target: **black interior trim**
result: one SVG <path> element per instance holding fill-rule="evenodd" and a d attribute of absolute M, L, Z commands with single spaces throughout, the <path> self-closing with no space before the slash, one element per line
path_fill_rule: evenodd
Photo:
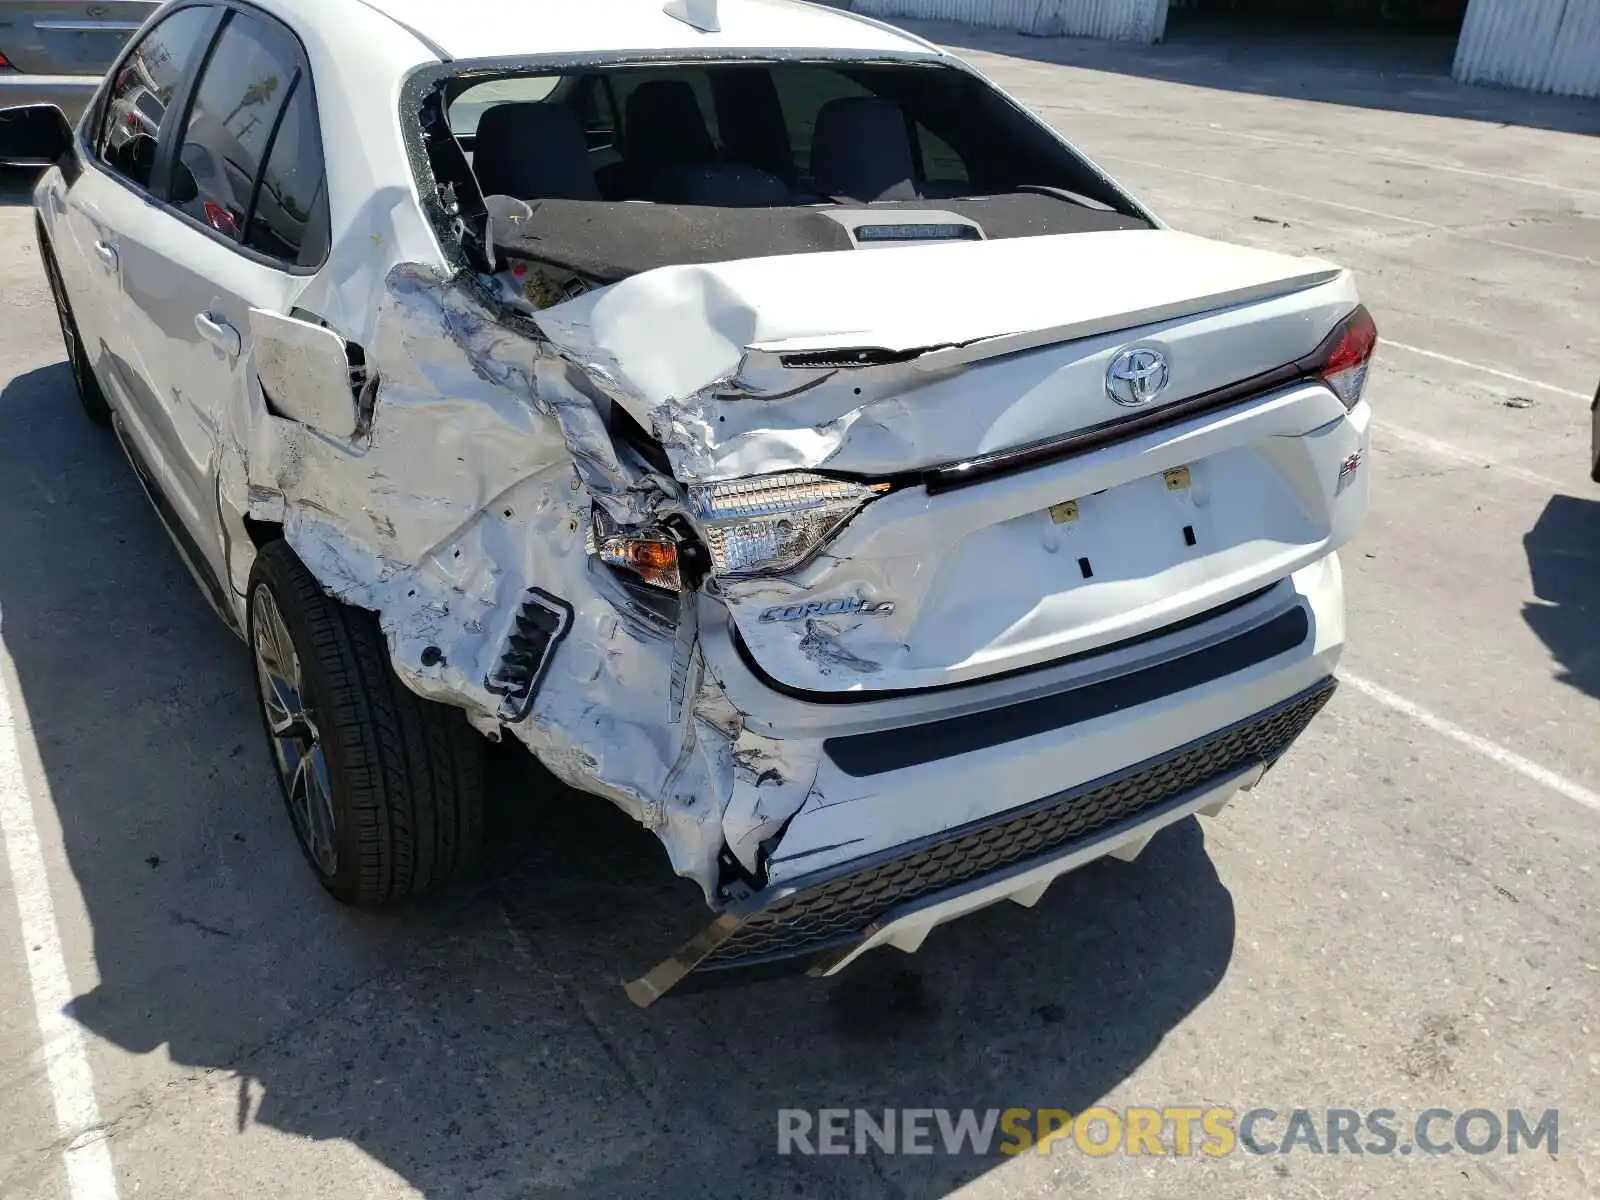
<path fill-rule="evenodd" d="M 1270 659 L 1302 645 L 1311 631 L 1305 607 L 1299 605 L 1240 635 L 1168 661 L 1093 684 L 994 709 L 947 718 L 922 725 L 830 738 L 823 743 L 826 755 L 852 778 L 870 776 L 920 765 L 1008 743 L 1101 717 L 1207 683 Z"/>

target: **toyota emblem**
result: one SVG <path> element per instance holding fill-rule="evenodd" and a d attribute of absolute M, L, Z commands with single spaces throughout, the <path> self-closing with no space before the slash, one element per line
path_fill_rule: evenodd
<path fill-rule="evenodd" d="M 1147 347 L 1124 349 L 1112 359 L 1106 375 L 1106 392 L 1110 399 L 1121 406 L 1138 407 L 1153 401 L 1166 387 L 1170 378 L 1170 369 L 1167 359 L 1160 351 Z"/>

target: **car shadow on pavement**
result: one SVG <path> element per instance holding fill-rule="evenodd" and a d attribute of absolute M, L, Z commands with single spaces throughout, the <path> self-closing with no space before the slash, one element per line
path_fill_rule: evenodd
<path fill-rule="evenodd" d="M 0 207 L 9 207 L 31 205 L 33 189 L 39 178 L 40 172 L 36 169 L 28 169 L 0 166 Z"/>
<path fill-rule="evenodd" d="M 1005 903 L 934 933 L 916 958 L 879 950 L 835 980 L 794 979 L 665 999 L 647 1012 L 632 1007 L 619 985 L 626 972 L 659 958 L 707 915 L 695 888 L 671 876 L 656 840 L 608 805 L 555 788 L 520 754 L 500 755 L 492 857 L 485 877 L 426 904 L 378 914 L 343 911 L 317 888 L 292 839 L 262 745 L 245 652 L 206 609 L 109 437 L 81 420 L 64 364 L 15 378 L 0 397 L 0 622 L 69 862 L 91 924 L 99 983 L 73 1003 L 73 1016 L 124 1055 L 90 1044 L 115 1163 L 132 1178 L 155 1162 L 166 1194 L 287 1194 L 278 1170 L 303 1169 L 308 1150 L 240 1137 L 258 1125 L 309 1139 L 345 1141 L 428 1196 L 895 1196 L 941 1194 L 1004 1163 L 997 1155 L 779 1157 L 776 1133 L 779 1108 L 1084 1108 L 1124 1081 L 1217 986 L 1233 953 L 1234 911 L 1193 820 L 1168 829 L 1135 864 L 1099 864 L 1059 881 L 1032 912 Z M 295 1195 L 348 1194 L 336 1166 L 287 1190 Z"/>
<path fill-rule="evenodd" d="M 1163 43 L 1148 45 L 1063 37 L 1034 37 L 1006 31 L 932 21 L 896 20 L 906 29 L 956 51 L 973 50 L 1040 62 L 1241 93 L 1600 136 L 1600 101 L 1546 95 L 1459 83 L 1451 77 L 1455 35 L 1314 25 L 1173 13 Z"/>
<path fill-rule="evenodd" d="M 1525 605 L 1523 616 L 1534 633 L 1542 640 L 1560 668 L 1557 679 L 1600 699 L 1600 501 L 1558 494 L 1552 498 L 1524 540 L 1536 601 Z"/>

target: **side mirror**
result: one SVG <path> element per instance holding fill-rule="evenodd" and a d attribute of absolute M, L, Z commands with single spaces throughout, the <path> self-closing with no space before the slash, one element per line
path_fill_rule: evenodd
<path fill-rule="evenodd" d="M 57 162 L 72 149 L 74 137 L 73 128 L 60 108 L 48 103 L 21 107 L 0 109 L 0 164 L 22 167 L 43 167 Z"/>

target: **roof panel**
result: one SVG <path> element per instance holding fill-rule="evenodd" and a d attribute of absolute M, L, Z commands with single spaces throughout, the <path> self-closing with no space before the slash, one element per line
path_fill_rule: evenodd
<path fill-rule="evenodd" d="M 597 51 L 706 50 L 778 47 L 872 52 L 922 50 L 926 45 L 910 35 L 883 28 L 836 11 L 791 0 L 719 0 L 720 33 L 704 33 L 662 11 L 662 0 L 441 0 L 365 0 L 372 7 L 387 14 L 447 51 L 454 59 Z"/>

